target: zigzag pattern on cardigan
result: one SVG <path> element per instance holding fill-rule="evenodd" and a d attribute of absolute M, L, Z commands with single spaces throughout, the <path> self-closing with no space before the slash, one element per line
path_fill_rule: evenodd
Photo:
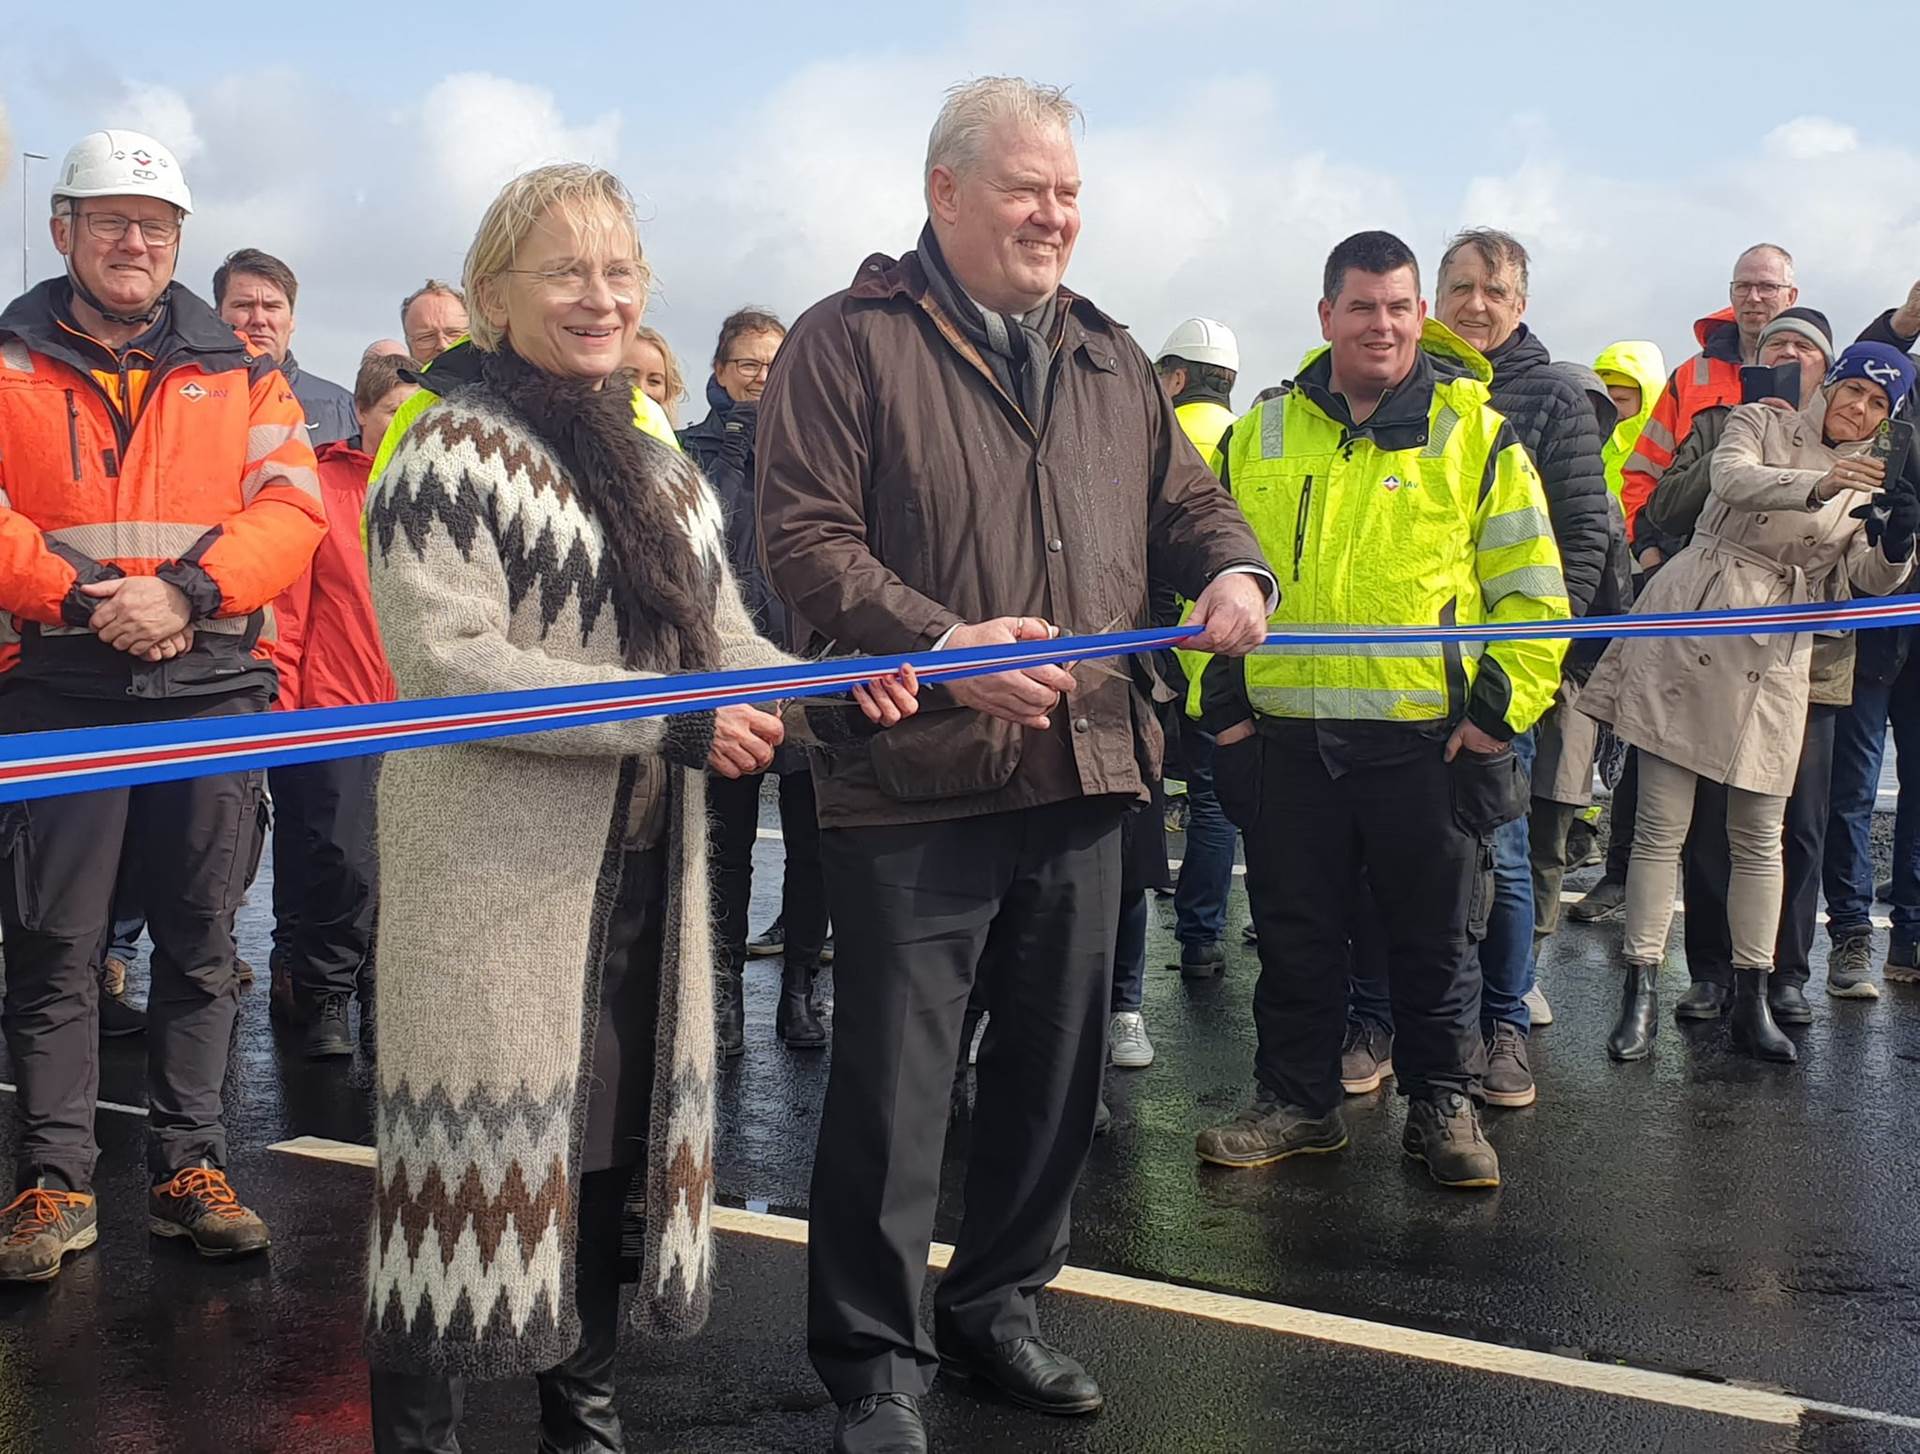
<path fill-rule="evenodd" d="M 418 1100 L 405 1080 L 378 1099 L 376 1135 L 383 1152 L 377 1174 L 372 1289 L 387 1289 L 384 1305 L 368 1309 L 376 1321 L 411 1328 L 424 1313 L 441 1338 L 458 1342 L 458 1324 L 484 1330 L 501 1307 L 514 1327 L 525 1327 L 540 1309 L 551 1319 L 546 1290 L 559 1284 L 563 1220 L 572 1217 L 565 1170 L 574 1105 L 572 1086 L 558 1086 L 542 1104 L 521 1085 L 503 1102 L 478 1087 L 456 1107 L 439 1085 Z"/>

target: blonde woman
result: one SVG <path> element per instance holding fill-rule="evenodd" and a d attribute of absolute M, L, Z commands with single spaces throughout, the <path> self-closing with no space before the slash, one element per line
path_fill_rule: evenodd
<path fill-rule="evenodd" d="M 367 1317 L 376 1451 L 454 1451 L 464 1379 L 537 1375 L 543 1448 L 622 1448 L 613 1392 L 622 1202 L 637 1172 L 644 1178 L 645 1233 L 634 1321 L 655 1337 L 698 1331 L 710 1302 L 714 1046 L 706 852 L 705 770 L 732 777 L 765 769 L 783 735 L 778 716 L 741 706 L 391 755 L 380 788 L 383 899 L 376 1133 L 380 1150 Z M 602 387 L 623 365 L 647 290 L 631 197 L 612 174 L 580 164 L 540 168 L 510 182 L 485 213 L 463 277 L 480 364 L 414 421 L 368 501 L 372 595 L 402 696 L 464 695 L 776 664 L 788 659 L 754 633 L 726 562 L 719 507 L 688 459 L 634 426 L 630 392 Z M 888 679 L 854 693 L 871 719 L 886 726 L 913 712 L 912 682 Z M 439 949 L 447 923 L 467 925 L 480 951 L 451 964 Z"/>
<path fill-rule="evenodd" d="M 688 398 L 683 374 L 676 356 L 662 334 L 652 327 L 642 324 L 635 328 L 633 340 L 626 351 L 625 362 L 640 390 L 661 406 L 673 428 L 680 428 L 680 406 Z"/>

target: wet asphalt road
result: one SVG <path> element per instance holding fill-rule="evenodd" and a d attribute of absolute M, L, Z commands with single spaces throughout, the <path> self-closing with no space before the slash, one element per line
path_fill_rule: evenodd
<path fill-rule="evenodd" d="M 1920 1078 L 1920 993 L 1844 1003 L 1817 994 L 1798 1069 L 1768 1067 L 1728 1054 L 1722 1025 L 1682 1031 L 1668 1017 L 1651 1061 L 1614 1067 L 1601 1047 L 1614 999 L 1614 926 L 1568 926 L 1548 951 L 1542 977 L 1558 1017 L 1532 1040 L 1542 1098 L 1533 1109 L 1489 1114 L 1507 1185 L 1486 1195 L 1443 1194 L 1397 1151 L 1403 1105 L 1389 1093 L 1348 1101 L 1353 1144 L 1344 1154 L 1237 1174 L 1198 1167 L 1190 1153 L 1194 1130 L 1235 1108 L 1247 1092 L 1254 955 L 1237 941 L 1245 907 L 1236 894 L 1228 976 L 1192 986 L 1171 971 L 1170 910 L 1159 906 L 1146 993 L 1155 1066 L 1108 1074 L 1115 1133 L 1097 1144 L 1077 1204 L 1072 1263 L 1474 1340 L 1769 1389 L 1907 1421 L 1817 1416 L 1780 1426 L 1063 1293 L 1047 1295 L 1048 1329 L 1100 1375 L 1110 1403 L 1098 1420 L 1058 1423 L 980 1403 L 942 1386 L 927 1411 L 940 1450 L 1920 1450 L 1920 1158 L 1912 1154 Z M 358 1323 L 368 1171 L 265 1151 L 293 1134 L 369 1142 L 364 1066 L 302 1062 L 268 1024 L 264 976 L 246 1000 L 228 1088 L 235 1182 L 274 1228 L 270 1256 L 234 1266 L 205 1266 L 144 1234 L 137 1116 L 101 1111 L 101 1242 L 46 1289 L 0 1292 L 0 1451 L 357 1450 L 368 1447 Z M 802 1251 L 755 1237 L 723 1233 L 715 1321 L 703 1340 L 665 1352 L 630 1349 L 621 1396 L 636 1450 L 824 1450 L 832 1416 L 804 1358 Z M 723 1200 L 803 1215 L 827 1055 L 787 1053 L 771 1035 L 777 959 L 749 969 L 749 1053 L 726 1074 L 719 1156 Z M 476 1390 L 462 1440 L 468 1451 L 529 1450 L 536 1440 L 530 1384 Z M 142 1101 L 140 1041 L 105 1047 L 102 1099 Z M 963 1106 L 949 1139 L 949 1176 L 937 1236 L 952 1238 L 968 1130 Z M 265 968 L 266 872 L 242 918 L 243 953 Z M 772 915 L 779 846 L 762 842 L 755 927 Z M 1669 1003 L 1685 982 L 1675 967 L 1662 985 Z"/>

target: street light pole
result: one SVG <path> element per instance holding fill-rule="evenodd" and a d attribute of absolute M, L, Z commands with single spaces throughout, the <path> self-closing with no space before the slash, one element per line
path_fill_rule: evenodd
<path fill-rule="evenodd" d="M 49 160 L 48 155 L 24 150 L 21 153 L 21 185 L 22 189 L 21 208 L 21 239 L 22 293 L 29 289 L 29 218 L 28 163 L 32 160 Z"/>

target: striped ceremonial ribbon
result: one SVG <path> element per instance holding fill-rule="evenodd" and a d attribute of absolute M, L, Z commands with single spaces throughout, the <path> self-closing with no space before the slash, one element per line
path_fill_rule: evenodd
<path fill-rule="evenodd" d="M 581 686 L 216 718 L 0 736 L 0 803 L 207 775 L 495 738 L 750 703 L 843 693 L 851 685 L 911 664 L 924 682 L 948 681 L 1044 663 L 1068 663 L 1148 652 L 1190 639 L 1200 629 L 1187 626 L 868 658 L 838 657 L 786 667 L 670 676 Z M 1379 627 L 1301 626 L 1268 635 L 1266 647 L 1299 647 L 1335 639 L 1349 646 L 1631 637 L 1768 635 L 1920 625 L 1920 594 L 1855 601 L 1496 625 Z"/>

